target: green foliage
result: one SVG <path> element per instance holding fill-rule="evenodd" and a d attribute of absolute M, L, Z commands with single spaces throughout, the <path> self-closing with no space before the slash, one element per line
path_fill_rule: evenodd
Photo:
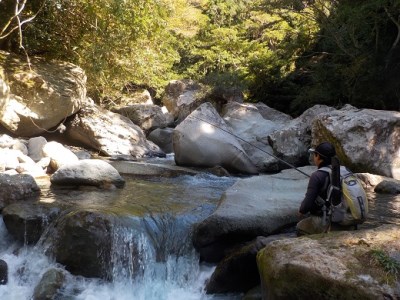
<path fill-rule="evenodd" d="M 361 107 L 399 109 L 400 102 L 400 0 L 175 0 L 98 0 L 29 0 L 21 15 L 23 20 L 39 12 L 35 20 L 23 25 L 23 43 L 29 54 L 70 61 L 84 68 L 88 76 L 88 94 L 101 103 L 105 97 L 112 98 L 117 103 L 124 86 L 129 83 L 153 87 L 160 94 L 167 82 L 172 79 L 188 77 L 202 81 L 214 87 L 240 88 L 244 91 L 248 101 L 261 101 L 280 110 L 296 115 L 315 104 L 325 104 L 338 107 L 346 103 Z M 2 0 L 0 4 L 0 29 L 5 25 L 14 12 L 16 0 Z M 16 52 L 20 51 L 18 38 L 15 34 L 0 40 L 0 49 Z"/>
<path fill-rule="evenodd" d="M 400 262 L 390 257 L 387 253 L 382 250 L 378 249 L 374 249 L 376 250 L 371 250 L 371 255 L 374 260 L 381 266 L 388 275 L 393 276 L 396 281 L 397 277 L 400 271 Z"/>

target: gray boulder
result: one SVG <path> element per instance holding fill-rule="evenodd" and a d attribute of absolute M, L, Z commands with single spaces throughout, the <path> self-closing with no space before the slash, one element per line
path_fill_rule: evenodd
<path fill-rule="evenodd" d="M 377 193 L 396 194 L 400 194 L 400 180 L 393 180 L 387 179 L 389 180 L 385 180 L 381 181 L 378 185 L 377 184 L 374 190 Z"/>
<path fill-rule="evenodd" d="M 145 135 L 141 128 L 124 116 L 106 110 L 94 105 L 86 107 L 76 114 L 72 120 L 65 125 L 67 126 L 66 135 L 73 141 L 78 142 L 88 148 L 94 149 L 107 156 L 118 155 L 130 155 L 134 157 L 159 156 L 166 156 L 159 147 L 146 139 Z"/>
<path fill-rule="evenodd" d="M 285 126 L 270 134 L 267 138 L 268 141 L 272 147 L 275 154 L 286 162 L 296 166 L 303 166 L 309 164 L 309 157 L 308 150 L 311 144 L 311 125 L 315 117 L 321 114 L 333 111 L 336 109 L 323 105 L 316 105 L 304 112 L 301 116 L 286 123 Z M 286 164 L 280 162 L 280 169 L 289 168 Z M 267 141 L 262 138 L 263 143 Z"/>
<path fill-rule="evenodd" d="M 40 189 L 37 184 L 35 180 L 32 176 L 25 174 L 18 174 L 14 175 L 2 174 L 0 172 L 0 187 L 1 191 L 0 196 L 0 210 L 6 206 L 14 202 L 27 199 L 34 198 L 38 197 L 40 193 Z"/>
<path fill-rule="evenodd" d="M 335 145 L 338 155 L 342 163 L 347 166 L 354 172 L 367 172 L 379 175 L 400 179 L 400 152 L 398 151 L 400 147 L 400 112 L 365 109 L 357 109 L 353 107 L 345 107 L 345 108 L 321 115 L 316 118 L 312 125 L 312 132 L 313 144 L 317 144 L 323 141 L 330 141 Z"/>
<path fill-rule="evenodd" d="M 264 175 L 250 178 L 240 179 L 231 187 L 222 196 L 218 207 L 215 212 L 202 222 L 197 225 L 194 234 L 194 245 L 201 253 L 212 253 L 220 252 L 233 241 L 237 243 L 250 240 L 260 236 L 267 236 L 278 232 L 283 229 L 296 224 L 299 220 L 298 215 L 298 210 L 307 188 L 309 178 L 295 170 L 291 169 L 272 175 Z M 299 170 L 310 174 L 317 169 L 314 167 L 304 167 Z M 210 260 L 203 254 L 203 259 Z"/>
<path fill-rule="evenodd" d="M 61 166 L 68 164 L 74 163 L 79 161 L 79 158 L 70 150 L 59 143 L 54 141 L 45 144 L 42 149 L 42 154 L 43 152 L 44 157 L 49 157 L 50 161 L 49 165 L 52 169 L 54 171 L 58 170 Z"/>
<path fill-rule="evenodd" d="M 10 131 L 19 136 L 34 136 L 54 127 L 79 110 L 86 101 L 86 76 L 83 70 L 77 66 L 69 63 L 58 61 L 47 61 L 40 58 L 30 57 L 30 68 L 25 57 L 20 57 L 1 51 L 0 54 L 0 70 L 2 69 L 6 75 L 6 83 L 10 88 L 9 97 L 0 97 L 0 123 Z"/>
<path fill-rule="evenodd" d="M 120 188 L 124 186 L 125 181 L 116 169 L 108 163 L 102 160 L 94 159 L 89 159 L 87 160 L 80 160 L 76 162 L 63 165 L 52 175 L 50 179 L 52 184 L 63 185 L 87 185 L 103 187 L 108 187 L 112 185 Z"/>
<path fill-rule="evenodd" d="M 219 165 L 232 172 L 248 174 L 257 174 L 258 171 L 244 151 L 240 144 L 234 136 L 230 134 L 230 130 L 214 108 L 210 103 L 204 103 L 175 128 L 173 135 L 173 145 L 175 156 L 175 161 L 177 165 L 197 167 L 213 167 Z"/>
<path fill-rule="evenodd" d="M 387 271 L 385 263 L 399 264 L 398 255 L 400 232 L 397 225 L 387 225 L 375 229 L 346 232 L 337 232 L 293 239 L 289 239 L 272 242 L 257 254 L 257 262 L 261 280 L 263 299 L 387 299 L 397 299 L 400 292 L 396 275 Z"/>

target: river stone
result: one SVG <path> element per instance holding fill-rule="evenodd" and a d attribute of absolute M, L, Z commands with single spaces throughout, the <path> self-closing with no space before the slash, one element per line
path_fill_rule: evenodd
<path fill-rule="evenodd" d="M 257 174 L 258 171 L 237 140 L 232 134 L 222 118 L 219 115 L 213 106 L 209 103 L 204 103 L 175 128 L 173 135 L 173 145 L 175 156 L 175 161 L 177 165 L 208 168 L 220 165 L 229 171 L 246 174 Z"/>
<path fill-rule="evenodd" d="M 323 141 L 329 141 L 334 144 L 338 156 L 342 163 L 348 167 L 354 172 L 367 172 L 379 175 L 400 179 L 400 112 L 365 109 L 357 109 L 353 107 L 344 107 L 343 109 L 320 115 L 313 121 L 312 130 L 313 144 L 316 145 Z"/>
<path fill-rule="evenodd" d="M 65 278 L 64 270 L 58 269 L 53 268 L 46 271 L 43 275 L 39 283 L 35 288 L 33 294 L 33 300 L 58 299 L 57 294 L 64 284 Z"/>
<path fill-rule="evenodd" d="M 98 212 L 84 211 L 77 211 L 63 216 L 57 222 L 55 229 L 57 233 L 50 237 L 54 246 L 52 250 L 55 258 L 57 262 L 65 266 L 66 269 L 74 275 L 79 275 L 89 277 L 109 278 L 110 274 L 112 241 L 111 231 L 112 217 L 108 215 Z"/>
<path fill-rule="evenodd" d="M 17 175 L 0 174 L 0 191 L 1 189 L 0 198 L 0 210 L 9 204 L 17 201 L 39 196 L 40 192 L 40 189 L 36 183 L 34 178 L 30 175 L 26 174 L 15 174 Z"/>
<path fill-rule="evenodd" d="M 19 203 L 14 203 L 7 206 L 2 210 L 3 220 L 8 231 L 15 239 L 26 244 L 33 244 L 37 242 L 46 228 L 60 213 L 60 208 L 53 205 L 40 203 L 18 202 Z"/>
<path fill-rule="evenodd" d="M 296 166 L 303 166 L 309 164 L 309 155 L 308 150 L 311 144 L 311 130 L 312 120 L 318 115 L 332 111 L 336 109 L 323 105 L 315 105 L 304 112 L 301 116 L 286 123 L 285 126 L 271 133 L 267 138 L 274 151 L 275 154 L 286 162 Z M 285 164 L 280 162 L 280 168 L 285 169 L 289 167 Z M 266 142 L 263 138 L 262 142 Z"/>
<path fill-rule="evenodd" d="M 114 185 L 119 188 L 123 188 L 125 181 L 114 167 L 105 161 L 96 159 L 88 159 L 64 165 L 57 170 L 50 178 L 52 184 L 63 185 L 88 185 L 102 187 L 107 187 L 110 185 Z"/>
<path fill-rule="evenodd" d="M 348 232 L 332 232 L 328 234 L 315 235 L 299 238 L 276 241 L 271 243 L 258 253 L 257 262 L 262 284 L 263 299 L 361 299 L 397 299 L 400 292 L 398 282 L 393 274 L 389 274 L 384 268 L 384 264 L 379 263 L 377 253 L 384 254 L 395 262 L 400 252 L 400 232 L 397 225 L 386 225 L 373 229 Z"/>
<path fill-rule="evenodd" d="M 51 61 L 35 57 L 31 57 L 29 67 L 25 56 L 18 56 L 1 51 L 0 54 L 0 64 L 4 70 L 6 81 L 10 88 L 9 99 L 6 97 L 0 97 L 0 122 L 3 126 L 16 135 L 29 137 L 37 135 L 57 125 L 61 122 L 78 111 L 86 100 L 86 76 L 83 70 L 77 66 L 70 63 L 58 61 Z"/>
<path fill-rule="evenodd" d="M 127 118 L 121 115 L 106 110 L 94 105 L 86 107 L 76 114 L 73 119 L 66 123 L 67 129 L 66 134 L 72 141 L 80 143 L 87 148 L 94 149 L 107 156 L 118 155 L 130 155 L 137 158 L 140 157 L 165 156 L 165 153 L 155 144 L 147 140 L 142 129 Z"/>
<path fill-rule="evenodd" d="M 215 251 L 221 251 L 224 245 L 228 246 L 233 242 L 238 243 L 251 240 L 259 236 L 268 236 L 275 233 L 284 228 L 294 225 L 299 221 L 298 216 L 298 210 L 303 199 L 308 184 L 309 178 L 294 169 L 284 170 L 278 174 L 257 176 L 238 180 L 234 185 L 227 189 L 221 198 L 218 208 L 215 212 L 202 222 L 197 225 L 194 235 L 194 244 L 197 250 L 201 253 L 205 250 L 210 253 L 215 247 Z M 300 170 L 310 175 L 316 169 L 316 167 L 301 167 Z M 202 258 L 207 261 L 207 257 Z"/>

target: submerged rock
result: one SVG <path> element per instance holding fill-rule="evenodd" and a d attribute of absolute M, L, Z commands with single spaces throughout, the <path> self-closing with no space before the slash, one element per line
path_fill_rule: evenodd
<path fill-rule="evenodd" d="M 4 260 L 0 259 L 0 285 L 6 285 L 8 282 L 8 265 Z"/>

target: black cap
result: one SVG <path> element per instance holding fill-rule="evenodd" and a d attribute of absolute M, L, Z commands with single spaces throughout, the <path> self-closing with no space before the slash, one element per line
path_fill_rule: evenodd
<path fill-rule="evenodd" d="M 308 151 L 311 152 L 315 152 L 319 154 L 324 157 L 331 158 L 336 155 L 336 152 L 334 147 L 331 143 L 327 142 L 324 142 L 320 144 L 315 148 L 316 149 L 312 148 Z"/>

